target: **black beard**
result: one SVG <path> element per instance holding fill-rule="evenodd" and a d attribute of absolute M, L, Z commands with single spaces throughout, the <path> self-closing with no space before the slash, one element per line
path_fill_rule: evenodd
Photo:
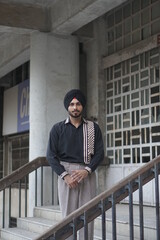
<path fill-rule="evenodd" d="M 76 115 L 72 115 L 70 112 L 69 115 L 73 118 L 78 118 L 82 115 L 80 114 Z"/>
<path fill-rule="evenodd" d="M 72 112 L 69 112 L 69 115 L 73 118 L 79 118 L 82 114 L 78 111 L 76 112 L 79 114 L 75 115 L 74 116 L 74 111 L 72 115 Z"/>

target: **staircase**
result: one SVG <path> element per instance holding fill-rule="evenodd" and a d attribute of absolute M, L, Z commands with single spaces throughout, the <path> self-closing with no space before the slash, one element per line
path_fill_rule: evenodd
<path fill-rule="evenodd" d="M 54 206 L 55 207 L 47 207 L 43 206 L 45 207 L 35 207 L 33 217 L 19 218 L 17 220 L 17 227 L 15 228 L 7 228 L 1 229 L 0 238 L 2 240 L 22 240 L 29 239 L 27 240 L 33 239 L 38 236 L 42 233 L 61 220 L 61 214 L 58 207 Z"/>
<path fill-rule="evenodd" d="M 54 224 L 58 223 L 61 219 L 61 214 L 58 206 L 46 206 L 41 207 L 35 207 L 34 212 L 34 217 L 21 218 L 17 219 L 17 228 L 7 228 L 1 229 L 0 236 L 0 240 L 23 240 L 27 239 L 30 240 L 35 238 L 50 228 Z M 129 240 L 129 215 L 128 217 L 129 208 L 128 204 L 117 204 L 116 210 L 117 226 L 117 240 Z M 143 207 L 144 215 L 144 240 L 156 240 L 156 216 L 154 207 L 148 207 Z M 140 239 L 139 234 L 139 206 L 134 205 L 133 211 L 134 217 L 134 239 Z M 111 210 L 108 210 L 106 216 L 106 240 L 112 240 L 112 214 Z M 98 240 L 102 239 L 101 234 L 101 217 L 98 217 L 95 221 L 95 225 L 94 240 Z"/>
<path fill-rule="evenodd" d="M 74 233 L 74 239 L 76 239 L 77 231 L 84 226 L 86 235 L 85 239 L 87 240 L 88 223 L 94 219 L 95 219 L 95 225 L 94 240 L 112 240 L 134 240 L 138 239 L 145 240 L 160 240 L 160 229 L 159 188 L 160 162 L 160 156 L 158 156 L 123 179 L 110 189 L 103 192 L 75 211 L 61 221 L 61 215 L 59 210 L 54 201 L 54 197 L 57 189 L 52 189 L 52 207 L 45 207 L 43 203 L 43 168 L 47 167 L 48 163 L 44 157 L 40 157 L 25 165 L 8 176 L 4 177 L 0 182 L 0 192 L 2 192 L 3 199 L 2 210 L 2 229 L 0 229 L 0 240 L 21 240 L 30 239 L 39 240 L 46 239 L 48 240 L 53 237 L 57 240 L 62 240 Z M 5 221 L 8 214 L 9 221 L 11 218 L 11 211 L 15 206 L 13 205 L 11 200 L 13 196 L 11 195 L 12 184 L 18 182 L 19 186 L 19 216 L 21 216 L 21 211 L 22 206 L 21 197 L 21 180 L 25 178 L 25 197 L 24 206 L 25 218 L 17 218 L 17 228 L 7 228 L 8 223 Z M 27 216 L 27 178 L 29 174 L 35 172 L 35 205 L 33 218 Z M 150 207 L 144 206 L 143 193 L 146 189 L 142 186 L 152 181 L 155 187 L 155 191 L 152 193 L 155 197 L 155 207 Z M 40 188 L 41 192 L 40 207 L 37 207 L 37 179 L 37 170 L 41 168 L 41 184 Z M 133 199 L 133 195 L 136 190 L 139 196 L 139 205 L 135 205 Z M 126 197 L 129 204 L 127 205 L 122 202 Z M 6 197 L 8 191 L 8 200 Z"/>

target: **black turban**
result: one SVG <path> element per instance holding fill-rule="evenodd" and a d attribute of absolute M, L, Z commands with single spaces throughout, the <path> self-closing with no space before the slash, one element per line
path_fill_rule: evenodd
<path fill-rule="evenodd" d="M 85 107 L 86 103 L 86 99 L 84 95 L 81 91 L 82 90 L 77 89 L 73 89 L 71 90 L 65 95 L 64 100 L 64 105 L 67 111 L 70 103 L 73 99 L 74 98 L 75 98 L 82 104 L 83 108 Z"/>

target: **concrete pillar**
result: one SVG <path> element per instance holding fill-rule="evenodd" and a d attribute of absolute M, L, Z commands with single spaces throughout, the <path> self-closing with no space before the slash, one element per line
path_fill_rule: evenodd
<path fill-rule="evenodd" d="M 101 17 L 96 20 L 92 23 L 90 24 L 93 24 L 93 38 L 89 41 L 85 43 L 84 44 L 84 49 L 87 55 L 87 118 L 92 119 L 98 123 L 101 129 L 103 137 L 104 143 L 104 147 L 105 149 L 106 129 L 106 120 L 105 105 L 106 97 L 105 92 L 106 85 L 104 75 L 104 71 L 102 67 L 102 58 L 106 53 L 105 29 L 105 21 L 104 17 Z M 105 190 L 106 188 L 106 170 L 108 162 L 106 162 L 106 157 L 102 165 L 97 169 L 97 174 L 98 184 L 97 189 L 98 189 L 97 193 L 99 193 Z"/>
<path fill-rule="evenodd" d="M 44 33 L 38 33 L 33 34 L 31 38 L 30 79 L 30 158 L 30 162 L 37 157 L 46 155 L 46 150 L 49 133 L 52 126 L 57 122 L 66 119 L 67 113 L 63 105 L 63 99 L 66 92 L 72 88 L 77 88 L 79 85 L 79 71 L 78 42 L 76 37 L 65 37 Z M 44 198 L 44 204 L 50 204 L 49 196 L 50 196 L 51 189 L 49 189 L 49 185 L 51 185 L 51 168 L 49 167 L 44 177 L 44 189 L 46 198 Z M 34 181 L 35 181 L 33 173 L 30 177 L 29 186 L 29 193 L 30 217 L 33 213 L 35 190 Z M 40 200 L 40 191 L 38 193 L 38 203 Z M 38 182 L 39 190 L 40 188 L 40 176 Z"/>
<path fill-rule="evenodd" d="M 106 56 L 106 43 L 105 34 L 106 28 L 105 17 L 101 16 L 103 17 L 98 18 L 94 23 L 94 29 L 96 45 L 97 53 L 97 82 L 98 88 L 97 86 L 98 102 L 98 123 L 101 128 L 103 137 L 104 145 L 104 150 L 106 153 L 106 85 L 104 73 L 104 69 L 102 67 L 102 56 Z M 106 190 L 106 174 L 108 166 L 108 160 L 105 153 L 105 157 L 103 162 L 99 168 L 98 169 L 98 193 L 102 192 Z"/>

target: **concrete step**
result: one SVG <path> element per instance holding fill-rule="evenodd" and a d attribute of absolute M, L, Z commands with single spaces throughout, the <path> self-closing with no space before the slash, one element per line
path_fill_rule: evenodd
<path fill-rule="evenodd" d="M 99 230 L 95 229 L 94 234 L 94 240 L 102 240 L 102 232 Z M 127 236 L 121 235 L 117 235 L 117 240 L 129 240 L 131 239 Z M 112 240 L 113 238 L 111 233 L 107 232 L 106 233 L 106 240 Z M 138 240 L 140 239 L 134 238 L 134 240 Z"/>
<path fill-rule="evenodd" d="M 123 204 L 118 204 L 116 207 L 117 227 L 117 233 L 120 239 L 121 236 L 128 238 L 129 234 L 129 208 L 128 204 L 125 204 L 121 203 Z M 156 239 L 156 232 L 155 228 L 156 224 L 156 216 L 155 207 L 148 206 L 144 206 L 143 208 L 144 214 L 144 236 L 146 240 L 152 240 Z M 60 206 L 49 206 L 45 207 L 35 208 L 35 216 L 40 217 L 48 218 L 52 220 L 60 221 L 62 219 L 61 214 L 59 207 Z M 133 206 L 134 224 L 134 235 L 135 239 L 139 239 L 140 232 L 139 229 L 139 208 L 138 204 Z M 112 209 L 111 209 L 106 212 L 106 227 L 107 235 L 111 234 L 112 232 Z M 101 217 L 98 217 L 95 221 L 95 232 L 97 229 L 97 237 L 101 236 Z"/>
<path fill-rule="evenodd" d="M 117 233 L 117 238 L 119 239 L 123 238 L 127 240 L 127 239 L 129 240 L 130 239 L 129 228 L 129 224 L 124 222 L 117 222 L 117 229 L 116 227 Z M 149 228 L 144 228 L 144 239 L 142 240 L 156 240 L 156 233 L 155 229 Z M 106 233 L 107 239 L 113 239 L 112 238 L 112 237 L 110 238 L 110 235 L 112 231 L 112 225 L 111 220 L 107 220 L 106 223 Z M 139 226 L 134 225 L 134 239 L 140 239 L 140 230 Z M 96 235 L 97 239 L 101 239 L 101 236 L 102 232 L 99 227 L 97 229 L 97 224 L 96 224 L 99 220 L 97 220 L 96 219 L 95 228 L 95 237 Z M 100 222 L 101 220 L 100 218 Z M 100 231 L 97 231 L 98 230 Z"/>
<path fill-rule="evenodd" d="M 59 206 L 44 206 L 42 207 L 35 207 L 34 210 L 34 217 L 43 218 L 50 220 L 59 221 L 63 220 L 62 219 L 61 212 Z"/>
<path fill-rule="evenodd" d="M 6 240 L 31 240 L 37 237 L 40 234 L 33 232 L 27 231 L 23 229 L 15 228 L 4 228 L 6 229 L 2 229 L 1 232 L 1 239 Z"/>
<path fill-rule="evenodd" d="M 56 224 L 58 222 L 54 220 L 49 220 L 44 218 L 32 217 L 28 217 L 26 218 L 21 218 L 17 219 L 17 227 L 20 229 L 24 229 L 28 231 L 35 232 L 40 234 L 43 233 L 43 232 L 48 230 L 49 228 L 50 227 Z"/>
<path fill-rule="evenodd" d="M 61 220 L 61 213 L 59 209 L 59 206 L 45 206 L 43 207 L 36 207 L 34 210 L 34 217 L 20 218 L 17 219 L 17 228 L 6 228 L 1 230 L 1 232 L 0 236 L 3 240 L 7 240 L 14 239 L 12 240 L 34 239 L 34 238 L 48 229 L 59 221 Z"/>
<path fill-rule="evenodd" d="M 147 240 L 155 240 L 156 238 L 156 216 L 155 207 L 149 207 L 145 206 L 144 208 L 143 206 L 144 216 L 144 239 Z M 127 204 L 118 204 L 116 207 L 117 230 L 117 235 L 120 236 L 129 237 L 129 208 Z M 139 239 L 140 234 L 139 219 L 139 208 L 138 204 L 133 206 L 134 226 L 134 239 Z M 113 232 L 112 231 L 112 211 L 111 209 L 106 212 L 106 231 L 109 233 Z M 95 229 L 100 230 L 101 230 L 101 217 L 98 217 L 95 221 Z"/>
<path fill-rule="evenodd" d="M 17 219 L 17 228 L 3 229 L 1 231 L 1 239 L 6 240 L 13 240 L 32 239 L 48 229 L 48 228 L 52 226 L 58 222 L 62 219 L 60 210 L 58 206 L 46 206 L 42 207 L 36 207 L 34 210 L 34 218 L 21 218 Z M 117 228 L 117 240 L 129 240 L 129 208 L 127 204 L 119 204 L 116 206 Z M 156 240 L 156 233 L 155 229 L 156 223 L 156 215 L 154 207 L 144 207 L 144 240 Z M 112 240 L 112 211 L 111 209 L 106 212 L 106 240 Z M 140 239 L 139 236 L 139 207 L 135 205 L 133 209 L 134 217 L 134 239 L 136 240 Z M 101 217 L 98 217 L 95 221 L 95 225 L 94 240 L 98 240 L 102 239 L 101 234 Z"/>
<path fill-rule="evenodd" d="M 120 240 L 121 239 L 129 239 L 129 208 L 128 204 L 119 204 L 116 206 L 117 228 L 117 234 Z M 144 213 L 144 236 L 146 240 L 148 240 L 152 239 L 152 240 L 156 239 L 156 233 L 155 228 L 156 224 L 155 209 L 154 207 L 149 207 L 145 206 L 143 207 Z M 61 218 L 61 213 L 59 209 L 59 206 L 46 206 L 48 207 L 36 208 L 35 209 L 35 215 L 38 217 L 42 217 L 51 219 L 59 221 L 63 218 Z M 135 239 L 139 239 L 139 206 L 134 204 L 133 208 L 134 220 L 134 237 Z M 107 211 L 106 216 L 106 228 L 108 239 L 112 239 L 111 235 L 112 231 L 112 211 L 111 209 Z M 96 237 L 97 239 L 101 239 L 101 217 L 98 217 L 95 221 L 95 231 Z"/>

